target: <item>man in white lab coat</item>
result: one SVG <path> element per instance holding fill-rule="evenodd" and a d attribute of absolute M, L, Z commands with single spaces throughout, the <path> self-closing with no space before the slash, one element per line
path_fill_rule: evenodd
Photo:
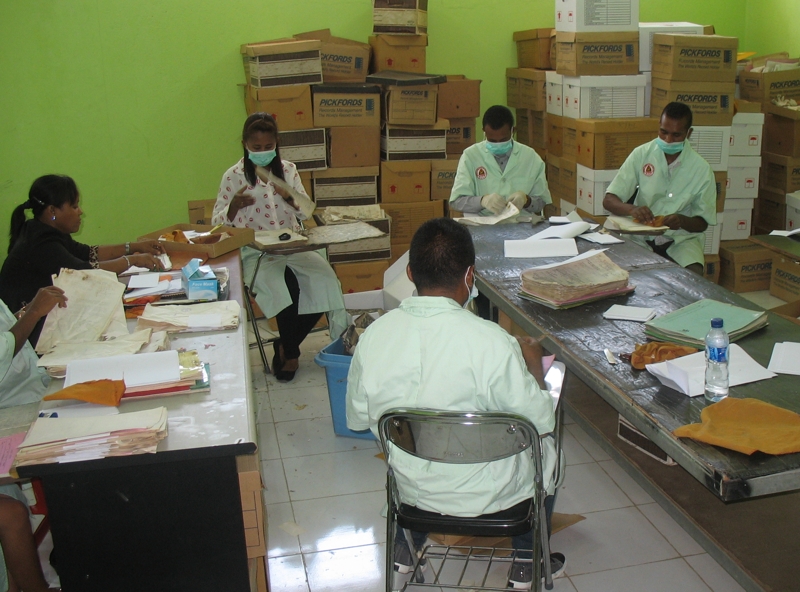
<path fill-rule="evenodd" d="M 656 216 L 663 216 L 661 224 L 670 228 L 662 235 L 628 237 L 633 241 L 645 246 L 702 276 L 704 264 L 704 233 L 709 225 L 716 225 L 716 187 L 713 172 L 707 161 L 694 151 L 687 140 L 691 136 L 692 110 L 684 103 L 672 102 L 665 107 L 661 116 L 658 137 L 652 141 L 638 147 L 630 154 L 609 186 L 603 202 L 605 209 L 616 215 L 631 216 L 638 222 L 652 224 Z M 626 203 L 635 192 L 636 196 L 633 203 Z"/>
<path fill-rule="evenodd" d="M 349 370 L 347 394 L 347 426 L 354 430 L 371 429 L 377 436 L 377 423 L 382 414 L 392 408 L 402 407 L 465 411 L 498 411 L 522 414 L 530 419 L 542 436 L 553 431 L 555 421 L 552 397 L 543 387 L 542 347 L 535 339 L 515 339 L 496 324 L 479 318 L 465 309 L 474 293 L 475 253 L 469 230 L 451 219 L 439 218 L 425 222 L 412 237 L 407 275 L 416 285 L 419 296 L 411 297 L 373 323 L 360 338 Z M 425 510 L 464 516 L 475 516 L 508 508 L 532 496 L 536 488 L 530 464 L 518 456 L 496 461 L 485 466 L 430 463 L 396 450 L 388 450 L 402 500 Z M 548 506 L 552 511 L 553 473 L 556 461 L 553 438 L 545 437 L 542 444 L 544 480 L 549 496 Z M 516 564 L 509 586 L 527 590 L 531 579 L 530 565 Z M 406 544 L 400 539 L 394 561 L 397 570 L 405 573 L 413 563 Z M 559 576 L 565 562 L 563 555 L 554 552 L 551 563 L 553 573 Z M 532 549 L 530 533 L 513 540 L 516 549 Z M 426 533 L 415 533 L 417 546 L 424 542 Z"/>

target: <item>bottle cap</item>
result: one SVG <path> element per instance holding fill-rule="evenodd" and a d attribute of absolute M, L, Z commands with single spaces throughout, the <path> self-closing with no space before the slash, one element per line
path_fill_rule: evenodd
<path fill-rule="evenodd" d="M 714 328 L 722 328 L 723 326 L 723 319 L 721 318 L 713 318 L 711 321 L 711 327 Z"/>

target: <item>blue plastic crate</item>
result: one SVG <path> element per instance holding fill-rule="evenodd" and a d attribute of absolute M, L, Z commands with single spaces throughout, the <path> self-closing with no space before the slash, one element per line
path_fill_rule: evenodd
<path fill-rule="evenodd" d="M 314 362 L 325 369 L 334 430 L 335 435 L 374 440 L 374 436 L 370 430 L 362 431 L 353 431 L 347 428 L 346 421 L 346 402 L 347 378 L 352 358 L 344 353 L 344 346 L 341 337 L 320 351 L 315 357 Z"/>

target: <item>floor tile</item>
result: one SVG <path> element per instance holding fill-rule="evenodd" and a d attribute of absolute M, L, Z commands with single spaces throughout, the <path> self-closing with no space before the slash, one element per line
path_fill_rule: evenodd
<path fill-rule="evenodd" d="M 566 457 L 566 464 L 569 465 L 583 464 L 593 462 L 595 461 L 588 452 L 581 445 L 569 430 L 564 429 L 562 447 Z"/>
<path fill-rule="evenodd" d="M 687 562 L 700 576 L 709 587 L 715 592 L 744 592 L 744 589 L 709 555 L 705 553 L 684 558 Z"/>
<path fill-rule="evenodd" d="M 383 460 L 376 458 L 377 450 L 368 449 L 283 459 L 283 464 L 285 468 L 290 498 L 294 501 L 372 491 L 384 491 L 386 478 L 386 466 Z"/>
<path fill-rule="evenodd" d="M 276 436 L 275 424 L 271 422 L 267 423 L 261 423 L 257 424 L 258 438 L 258 452 L 260 460 L 272 460 L 281 458 L 281 451 L 278 444 L 278 440 Z"/>
<path fill-rule="evenodd" d="M 286 502 L 290 501 L 289 494 L 284 471 L 283 461 L 279 459 L 273 460 L 262 460 L 261 467 L 262 480 L 264 487 L 262 495 L 265 504 L 270 504 Z"/>
<path fill-rule="evenodd" d="M 711 591 L 683 559 L 651 563 L 578 576 L 572 576 L 572 581 L 579 592 L 672 592 L 676 591 L 685 592 L 709 592 Z"/>
<path fill-rule="evenodd" d="M 639 509 L 645 516 L 682 556 L 696 555 L 704 553 L 704 549 L 657 503 L 653 503 L 640 506 Z"/>
<path fill-rule="evenodd" d="M 267 391 L 260 391 L 253 394 L 256 417 L 256 423 L 269 422 L 274 422 L 269 395 Z"/>
<path fill-rule="evenodd" d="M 299 535 L 301 551 L 305 553 L 374 544 L 385 543 L 385 520 L 381 515 L 381 511 L 386 501 L 386 495 L 384 491 L 337 496 L 305 501 L 296 501 L 292 503 L 298 524 L 302 530 Z"/>
<path fill-rule="evenodd" d="M 586 514 L 586 519 L 553 535 L 551 544 L 552 548 L 563 552 L 567 557 L 567 573 L 580 590 L 573 576 L 583 574 L 675 558 L 678 553 L 640 512 L 636 507 L 630 507 Z M 592 495 L 589 488 L 585 493 Z"/>
<path fill-rule="evenodd" d="M 300 545 L 298 535 L 298 528 L 295 521 L 292 504 L 286 503 L 271 504 L 266 506 L 267 514 L 268 534 L 267 538 L 268 544 L 268 557 L 274 557 L 300 554 Z"/>
<path fill-rule="evenodd" d="M 654 503 L 653 498 L 621 467 L 613 460 L 611 461 L 604 461 L 598 463 L 601 467 L 614 481 L 632 501 L 635 505 Z"/>
<path fill-rule="evenodd" d="M 576 424 L 565 427 L 567 430 L 572 433 L 575 438 L 592 457 L 596 461 L 600 461 L 611 460 L 611 458 L 586 432 Z"/>
<path fill-rule="evenodd" d="M 582 514 L 616 508 L 620 508 L 633 505 L 631 501 L 597 463 L 567 466 L 564 482 L 559 490 L 555 508 L 557 512 Z"/>
<path fill-rule="evenodd" d="M 305 554 L 310 592 L 375 592 L 384 589 L 384 546 L 376 544 L 337 550 Z"/>
<path fill-rule="evenodd" d="M 309 592 L 309 588 L 307 583 L 305 566 L 302 555 L 283 556 L 283 557 L 269 558 L 268 562 L 269 576 L 269 588 L 270 592 Z"/>
<path fill-rule="evenodd" d="M 310 388 L 287 388 L 269 392 L 274 422 L 278 422 L 302 419 L 331 417 L 330 403 L 326 386 L 315 386 Z"/>
<path fill-rule="evenodd" d="M 277 438 L 280 448 L 280 455 L 284 458 L 358 449 L 368 449 L 373 450 L 375 446 L 375 440 L 335 436 L 333 425 L 330 417 L 280 422 L 276 424 Z"/>

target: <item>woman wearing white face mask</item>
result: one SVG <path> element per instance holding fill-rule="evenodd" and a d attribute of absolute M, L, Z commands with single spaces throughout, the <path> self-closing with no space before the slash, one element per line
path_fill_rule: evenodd
<path fill-rule="evenodd" d="M 241 250 L 245 281 L 251 282 L 257 303 L 267 317 L 276 317 L 281 339 L 274 344 L 273 372 L 278 381 L 292 380 L 298 367 L 299 346 L 324 312 L 329 312 L 330 335 L 335 338 L 345 329 L 346 317 L 340 283 L 332 268 L 319 252 L 308 252 L 265 256 L 261 261 L 256 279 L 252 280 L 260 251 L 245 247 Z M 280 158 L 278 130 L 274 119 L 266 113 L 255 113 L 246 119 L 242 135 L 243 157 L 223 175 L 213 214 L 212 223 L 263 230 L 300 231 L 300 220 L 306 219 L 286 190 L 264 180 L 266 171 L 289 184 L 296 191 L 306 195 L 295 165 Z"/>

